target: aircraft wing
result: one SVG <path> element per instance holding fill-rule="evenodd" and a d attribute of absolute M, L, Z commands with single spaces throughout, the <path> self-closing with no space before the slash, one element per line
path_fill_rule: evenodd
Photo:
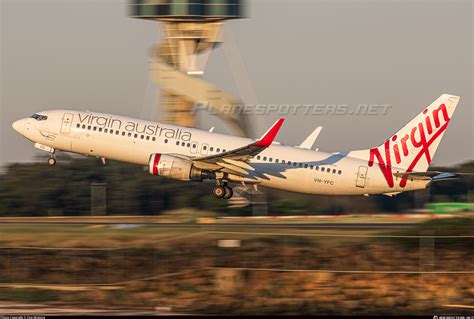
<path fill-rule="evenodd" d="M 192 159 L 195 166 L 199 168 L 213 170 L 217 170 L 243 176 L 247 174 L 249 170 L 255 170 L 248 163 L 249 160 L 264 150 L 272 144 L 285 119 L 281 118 L 275 122 L 260 139 L 255 142 L 242 147 L 227 151 L 223 153 L 216 154 L 199 158 Z"/>

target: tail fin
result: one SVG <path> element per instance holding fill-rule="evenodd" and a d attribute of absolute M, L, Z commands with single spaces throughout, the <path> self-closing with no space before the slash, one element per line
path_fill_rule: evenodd
<path fill-rule="evenodd" d="M 390 168 L 393 167 L 408 172 L 426 172 L 429 166 L 459 101 L 460 97 L 447 94 L 443 94 L 435 101 L 421 112 L 407 124 L 382 144 L 369 150 L 355 151 L 350 153 L 350 156 L 367 159 L 371 167 L 375 161 L 380 167 Z"/>

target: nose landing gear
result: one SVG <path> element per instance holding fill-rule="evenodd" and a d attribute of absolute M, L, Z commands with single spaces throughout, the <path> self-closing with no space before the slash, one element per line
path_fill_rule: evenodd
<path fill-rule="evenodd" d="M 50 166 L 54 166 L 56 164 L 56 160 L 53 156 L 53 155 L 48 159 L 48 163 Z"/>

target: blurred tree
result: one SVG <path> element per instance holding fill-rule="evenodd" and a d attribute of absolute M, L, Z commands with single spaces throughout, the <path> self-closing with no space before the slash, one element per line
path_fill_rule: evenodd
<path fill-rule="evenodd" d="M 67 215 L 90 215 L 90 207 L 91 183 L 107 183 L 107 214 L 131 214 L 150 215 L 159 214 L 167 210 L 186 208 L 214 211 L 222 214 L 235 215 L 251 214 L 251 208 L 228 209 L 226 201 L 214 199 L 211 194 L 213 182 L 182 182 L 149 175 L 144 167 L 120 162 L 110 161 L 104 166 L 97 159 L 59 153 L 58 164 L 53 167 L 47 166 L 45 156 L 38 157 L 37 161 L 29 163 L 17 163 L 9 165 L 1 175 L 0 192 L 0 216 L 41 216 L 60 213 Z M 263 188 L 268 197 L 268 210 L 270 214 L 278 215 L 293 214 L 301 215 L 308 214 L 338 214 L 386 211 L 395 212 L 413 207 L 413 192 L 407 192 L 394 197 L 381 196 L 320 196 L 299 194 L 278 190 Z M 432 191 L 435 195 L 445 194 L 450 201 L 466 200 L 465 195 L 468 191 L 472 193 L 474 188 L 474 176 L 466 175 L 463 180 L 434 184 Z M 438 170 L 456 172 L 472 172 L 474 168 L 474 161 L 457 166 L 432 168 Z"/>

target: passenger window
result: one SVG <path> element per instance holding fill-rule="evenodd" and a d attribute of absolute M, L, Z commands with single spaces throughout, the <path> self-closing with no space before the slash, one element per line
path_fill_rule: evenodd
<path fill-rule="evenodd" d="M 152 137 L 152 141 L 156 141 L 156 137 Z"/>
<path fill-rule="evenodd" d="M 140 135 L 142 136 L 139 138 L 144 139 L 144 135 Z"/>
<path fill-rule="evenodd" d="M 291 165 L 291 161 L 288 161 L 288 165 Z"/>
<path fill-rule="evenodd" d="M 212 147 L 210 147 L 210 151 L 213 152 L 214 148 Z"/>
<path fill-rule="evenodd" d="M 82 125 L 82 128 L 85 129 L 86 127 L 86 125 Z"/>
<path fill-rule="evenodd" d="M 318 171 L 319 170 L 319 166 L 317 166 L 314 168 Z"/>
<path fill-rule="evenodd" d="M 282 164 L 285 164 L 285 160 L 282 160 Z"/>
<path fill-rule="evenodd" d="M 91 130 L 91 126 L 87 126 L 89 127 L 86 129 Z"/>
<path fill-rule="evenodd" d="M 138 134 L 134 134 L 134 138 L 137 138 L 138 136 Z"/>
<path fill-rule="evenodd" d="M 275 159 L 275 163 L 279 163 L 279 159 Z"/>
<path fill-rule="evenodd" d="M 323 167 L 321 167 L 321 171 L 324 172 L 325 170 L 325 168 Z"/>
<path fill-rule="evenodd" d="M 97 127 L 94 126 L 93 129 L 93 131 L 97 131 Z"/>
<path fill-rule="evenodd" d="M 122 132 L 122 136 L 125 136 L 126 133 L 124 132 Z"/>
<path fill-rule="evenodd" d="M 216 152 L 217 150 L 218 154 L 220 152 L 220 148 L 217 148 Z"/>
<path fill-rule="evenodd" d="M 185 142 L 182 142 L 181 145 L 182 146 L 184 147 L 185 146 Z"/>
<path fill-rule="evenodd" d="M 130 133 L 128 133 L 128 137 L 131 137 L 133 135 Z"/>
<path fill-rule="evenodd" d="M 297 164 L 296 161 L 295 163 L 294 161 L 293 166 L 295 166 L 296 168 Z"/>
<path fill-rule="evenodd" d="M 112 130 L 110 130 L 110 134 L 113 134 L 115 132 Z M 118 132 L 117 133 L 118 135 Z"/>
<path fill-rule="evenodd" d="M 267 159 L 267 157 L 263 157 L 263 160 L 266 161 Z"/>
<path fill-rule="evenodd" d="M 307 168 L 308 168 L 308 164 L 304 164 L 304 167 Z"/>
<path fill-rule="evenodd" d="M 79 128 L 80 128 L 80 124 L 77 124 L 76 127 Z"/>
<path fill-rule="evenodd" d="M 341 175 L 342 173 L 341 169 L 340 171 L 339 169 L 338 174 Z"/>
<path fill-rule="evenodd" d="M 107 133 L 108 131 L 107 127 L 106 129 L 105 127 L 104 132 Z M 111 132 L 112 132 L 112 131 L 111 130 Z"/>
<path fill-rule="evenodd" d="M 271 158 L 269 158 L 269 162 L 272 162 L 274 160 Z"/>
<path fill-rule="evenodd" d="M 224 153 L 227 151 L 224 149 L 221 151 Z"/>
<path fill-rule="evenodd" d="M 336 174 L 336 169 L 333 169 L 332 173 L 335 174 Z"/>
<path fill-rule="evenodd" d="M 261 157 L 259 156 L 257 156 L 257 160 L 260 160 Z"/>
<path fill-rule="evenodd" d="M 165 138 L 164 143 L 168 143 L 168 139 L 166 139 Z"/>
<path fill-rule="evenodd" d="M 99 128 L 99 132 L 102 132 L 102 128 Z"/>
<path fill-rule="evenodd" d="M 204 145 L 203 148 L 203 150 L 207 150 L 207 146 Z"/>
<path fill-rule="evenodd" d="M 187 147 L 190 147 L 190 143 L 187 143 Z"/>
<path fill-rule="evenodd" d="M 119 135 L 119 131 L 116 131 L 115 134 L 118 135 Z M 111 132 L 113 133 L 112 129 Z"/>

